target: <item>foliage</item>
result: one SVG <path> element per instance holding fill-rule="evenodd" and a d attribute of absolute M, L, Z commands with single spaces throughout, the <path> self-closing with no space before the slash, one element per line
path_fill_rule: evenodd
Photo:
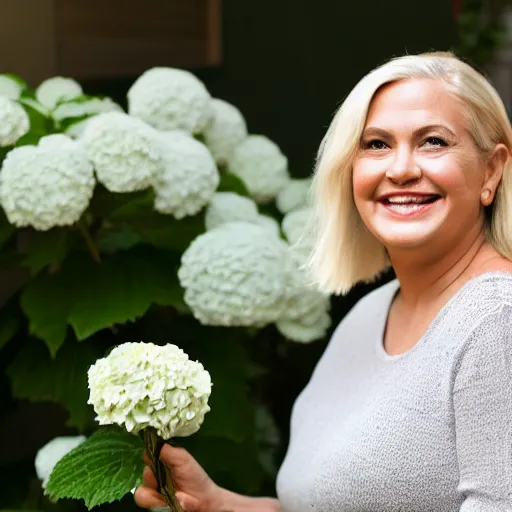
<path fill-rule="evenodd" d="M 22 414 L 34 404 L 44 404 L 50 417 L 57 410 L 67 411 L 61 421 L 56 419 L 42 435 L 38 421 L 24 427 L 28 435 L 40 440 L 37 449 L 52 436 L 85 434 L 89 439 L 62 459 L 56 466 L 55 475 L 68 473 L 88 483 L 87 507 L 119 499 L 137 483 L 142 468 L 141 449 L 138 439 L 114 429 L 98 430 L 88 401 L 87 369 L 116 345 L 129 341 L 176 344 L 205 366 L 212 378 L 211 408 L 199 433 L 178 442 L 190 450 L 216 482 L 235 491 L 255 494 L 273 489 L 281 436 L 257 386 L 267 369 L 261 366 L 263 348 L 260 325 L 224 327 L 201 324 L 195 317 L 177 277 L 183 254 L 205 230 L 204 217 L 209 198 L 201 196 L 204 205 L 199 212 L 180 218 L 154 210 L 158 193 L 156 181 L 143 190 L 122 193 L 114 192 L 97 182 L 85 212 L 76 223 L 17 228 L 10 224 L 0 207 L 0 289 L 7 289 L 0 302 L 0 387 L 7 381 L 11 395 L 0 410 L 0 428 L 7 415 Z M 81 97 L 44 107 L 35 98 L 34 92 L 25 87 L 18 101 L 30 118 L 30 131 L 11 146 L 0 149 L 0 168 L 8 153 L 27 145 L 48 144 L 47 135 L 65 133 L 70 126 L 86 129 L 88 121 L 108 108 L 119 113 L 119 106 L 85 95 L 88 109 L 85 116 Z M 22 470 L 14 471 L 0 463 L 0 477 L 12 472 L 16 483 L 0 500 L 0 509 L 83 510 L 83 506 L 66 500 L 51 505 L 43 496 L 39 483 L 33 483 L 33 462 L 20 448 L 13 448 L 14 459 Z M 220 166 L 217 190 L 251 197 L 245 181 Z M 77 497 L 71 484 L 60 488 L 51 477 L 47 487 L 52 498 Z M 33 208 L 27 218 L 36 215 L 39 202 L 45 200 L 45 193 L 26 202 L 21 197 L 17 207 L 24 216 L 24 207 Z M 275 356 L 278 346 L 287 343 L 272 325 L 263 338 L 276 346 L 269 351 Z M 126 483 L 121 487 L 112 486 L 108 472 L 121 472 Z M 114 461 L 107 455 L 112 447 L 122 445 L 126 456 Z M 280 224 L 282 217 L 270 203 L 264 206 Z M 61 98 L 62 91 L 45 90 L 51 98 Z M 62 112 L 78 112 L 77 117 L 62 118 Z M 145 130 L 149 137 L 158 130 L 148 124 Z M 144 161 L 136 143 L 130 150 Z M 83 456 L 86 446 L 93 446 L 93 455 Z M 157 166 L 160 154 L 148 151 Z M 122 151 L 115 163 L 122 171 Z M 207 140 L 200 134 L 193 134 L 197 141 Z M 27 172 L 39 172 L 41 168 L 26 168 Z M 72 132 L 80 144 L 80 131 Z M 27 189 L 27 195 L 41 193 Z M 223 145 L 224 156 L 230 147 Z"/>
<path fill-rule="evenodd" d="M 491 60 L 495 52 L 506 39 L 506 28 L 503 24 L 501 16 L 506 7 L 512 5 L 511 0 L 460 0 L 461 6 L 460 12 L 456 13 L 457 35 L 457 43 L 454 49 L 456 55 L 467 60 L 478 67 L 484 65 Z"/>
<path fill-rule="evenodd" d="M 48 481 L 46 491 L 52 499 L 65 498 L 80 498 L 85 497 L 85 504 L 89 509 L 95 506 L 121 499 L 124 495 L 139 484 L 144 465 L 143 460 L 143 447 L 141 439 L 119 428 L 105 428 L 97 431 L 83 443 L 63 457 L 57 464 Z"/>

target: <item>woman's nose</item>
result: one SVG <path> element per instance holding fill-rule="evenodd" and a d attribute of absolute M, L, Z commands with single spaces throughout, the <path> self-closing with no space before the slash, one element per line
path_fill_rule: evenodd
<path fill-rule="evenodd" d="M 386 177 L 391 181 L 399 185 L 418 180 L 422 174 L 421 170 L 414 158 L 414 152 L 408 148 L 398 148 L 395 153 L 395 157 L 386 171 Z"/>

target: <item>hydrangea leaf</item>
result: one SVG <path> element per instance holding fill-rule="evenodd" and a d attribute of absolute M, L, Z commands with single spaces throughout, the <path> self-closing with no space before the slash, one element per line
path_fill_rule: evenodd
<path fill-rule="evenodd" d="M 27 113 L 30 121 L 30 132 L 18 140 L 16 144 L 17 147 L 27 145 L 37 144 L 40 138 L 54 132 L 52 120 L 43 113 L 43 107 L 39 105 L 36 101 L 26 98 L 21 98 L 20 102 Z"/>
<path fill-rule="evenodd" d="M 95 188 L 93 196 L 89 205 L 89 210 L 95 217 L 108 218 L 116 212 L 131 208 L 133 204 L 138 205 L 141 203 L 146 204 L 149 209 L 153 202 L 153 194 L 151 190 L 146 190 L 128 193 L 118 193 L 109 191 L 102 184 L 97 184 Z"/>
<path fill-rule="evenodd" d="M 140 438 L 117 428 L 101 428 L 88 439 L 66 455 L 58 462 L 49 478 L 45 492 L 53 500 L 66 498 L 83 499 L 88 509 L 102 504 L 109 503 L 119 500 L 132 489 L 138 485 L 144 468 L 143 455 L 143 444 Z"/>
<path fill-rule="evenodd" d="M 29 267 L 33 274 L 35 274 L 48 265 L 60 263 L 66 255 L 67 249 L 67 230 L 59 228 L 55 228 L 48 231 L 34 233 L 27 251 L 27 255 L 22 262 L 22 265 Z"/>
<path fill-rule="evenodd" d="M 7 370 L 11 383 L 13 395 L 21 399 L 26 399 L 33 402 L 38 401 L 49 401 L 59 403 L 69 411 L 68 425 L 83 430 L 93 424 L 94 412 L 87 402 L 89 394 L 87 380 L 87 370 L 101 354 L 92 343 L 81 344 L 71 341 L 64 344 L 53 360 L 44 345 L 39 341 L 34 340 L 27 343 L 18 354 Z"/>
<path fill-rule="evenodd" d="M 141 236 L 137 233 L 129 229 L 121 229 L 117 230 L 113 230 L 103 231 L 100 235 L 98 241 L 98 248 L 101 253 L 114 253 L 120 250 L 126 250 L 131 248 L 140 243 L 142 240 Z"/>
<path fill-rule="evenodd" d="M 72 289 L 67 287 L 65 279 L 61 274 L 52 275 L 45 273 L 39 273 L 26 287 L 21 297 L 21 307 L 28 319 L 30 333 L 44 340 L 53 358 L 65 340 L 67 332 L 67 319 L 71 306 L 71 297 Z"/>
<path fill-rule="evenodd" d="M 73 273 L 74 289 L 81 291 L 73 298 L 73 304 L 69 312 L 68 321 L 73 328 L 79 340 L 83 340 L 100 330 L 118 324 L 134 321 L 145 314 L 151 304 L 165 302 L 168 306 L 174 296 L 178 300 L 182 293 L 177 280 L 173 280 L 170 276 L 174 273 L 170 265 L 167 273 L 162 272 L 148 261 L 125 252 L 117 255 L 106 261 L 101 265 L 90 264 L 88 269 L 79 273 Z"/>
<path fill-rule="evenodd" d="M 144 315 L 152 304 L 157 304 L 171 306 L 175 304 L 179 307 L 183 302 L 183 293 L 176 276 L 175 268 L 170 257 L 166 267 L 162 261 L 153 261 L 150 253 L 146 252 L 143 258 L 126 251 L 104 259 L 100 266 L 85 255 L 78 255 L 66 261 L 60 271 L 53 275 L 41 273 L 30 282 L 22 296 L 21 302 L 23 310 L 28 318 L 31 333 L 45 340 L 53 356 L 66 338 L 67 324 L 71 325 L 78 339 L 83 340 L 103 329 L 135 320 Z"/>
<path fill-rule="evenodd" d="M 136 232 L 147 242 L 157 247 L 164 248 L 169 250 L 183 252 L 197 236 L 204 232 L 204 215 L 201 213 L 178 220 L 170 215 L 160 214 L 153 209 L 153 199 L 151 195 L 137 197 L 111 212 L 108 217 L 109 222 L 118 227 L 127 227 Z"/>
<path fill-rule="evenodd" d="M 220 183 L 217 189 L 218 192 L 233 192 L 237 193 L 241 195 L 250 197 L 250 194 L 245 184 L 241 178 L 236 175 L 226 171 L 221 173 L 221 178 Z"/>

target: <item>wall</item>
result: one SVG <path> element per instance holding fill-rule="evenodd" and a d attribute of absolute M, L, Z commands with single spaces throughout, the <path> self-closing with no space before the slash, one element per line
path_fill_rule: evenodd
<path fill-rule="evenodd" d="M 414 0 L 367 0 L 363 1 L 323 0 L 260 0 L 256 2 L 224 0 L 224 63 L 221 69 L 203 75 L 213 94 L 221 96 L 239 106 L 249 122 L 250 131 L 263 133 L 273 138 L 290 158 L 292 174 L 307 175 L 310 171 L 315 152 L 337 105 L 361 77 L 375 66 L 394 56 L 433 49 L 447 49 L 454 43 L 454 26 L 451 16 L 451 6 L 449 0 L 435 0 L 425 3 Z"/>

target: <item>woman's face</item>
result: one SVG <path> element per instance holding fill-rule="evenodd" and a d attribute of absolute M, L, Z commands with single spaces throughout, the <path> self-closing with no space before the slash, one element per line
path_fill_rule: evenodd
<path fill-rule="evenodd" d="M 402 249 L 423 248 L 429 243 L 454 245 L 484 229 L 481 196 L 486 186 L 488 164 L 469 133 L 461 102 L 438 80 L 402 80 L 385 86 L 376 94 L 372 102 L 358 152 L 353 165 L 353 193 L 356 206 L 364 222 L 373 235 L 383 243 L 390 252 L 395 248 Z"/>

